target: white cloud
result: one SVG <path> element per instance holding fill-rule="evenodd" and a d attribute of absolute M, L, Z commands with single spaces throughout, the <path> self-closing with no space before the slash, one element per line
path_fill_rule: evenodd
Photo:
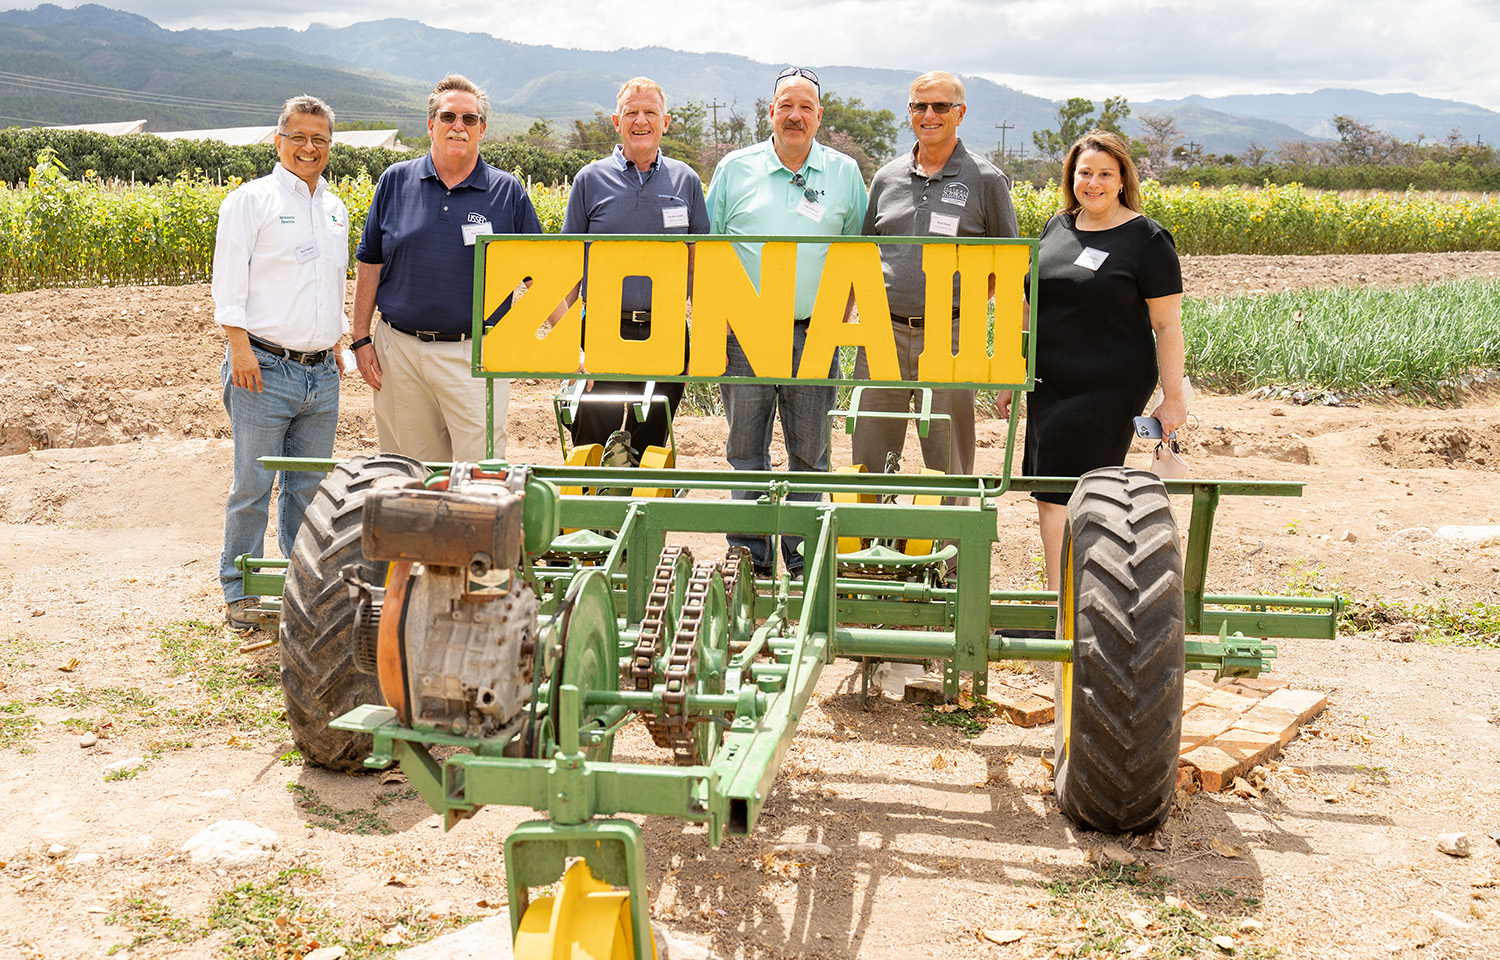
<path fill-rule="evenodd" d="M 171 28 L 340 25 L 386 17 L 419 18 L 432 26 L 488 33 L 522 43 L 601 49 L 658 45 L 684 50 L 736 53 L 770 63 L 837 64 L 919 70 L 940 68 L 981 75 L 1045 97 L 1126 95 L 1135 101 L 1160 96 L 1301 91 L 1333 86 L 1454 98 L 1500 110 L 1500 15 L 1487 0 L 1366 0 L 1358 5 L 1341 0 L 1211 0 L 1120 0 L 1096 5 L 1032 0 L 653 0 L 646 16 L 637 5 L 589 0 L 557 0 L 547 3 L 509 1 L 488 5 L 437 0 L 419 8 L 392 0 L 324 0 L 311 6 L 283 0 L 253 0 L 237 6 L 207 7 L 194 0 L 116 0 L 116 4 Z"/>

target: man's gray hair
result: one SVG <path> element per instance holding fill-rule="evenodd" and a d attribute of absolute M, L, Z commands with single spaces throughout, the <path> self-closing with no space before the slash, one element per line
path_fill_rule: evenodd
<path fill-rule="evenodd" d="M 617 94 L 617 108 L 630 91 L 650 91 L 656 93 L 665 107 L 665 95 L 660 85 L 652 79 L 640 76 L 624 81 Z"/>
<path fill-rule="evenodd" d="M 481 121 L 485 121 L 490 107 L 490 102 L 484 91 L 466 77 L 457 73 L 447 75 L 435 86 L 429 97 L 427 115 L 429 125 L 437 115 L 439 101 L 444 93 L 455 90 L 469 93 L 476 97 Z"/>
<path fill-rule="evenodd" d="M 305 114 L 317 116 L 326 120 L 331 135 L 335 122 L 334 112 L 328 104 L 319 98 L 309 95 L 297 95 L 285 101 L 277 126 L 278 132 L 284 132 L 286 124 L 293 114 Z"/>
<path fill-rule="evenodd" d="M 957 76 L 945 71 L 931 71 L 916 78 L 910 85 L 909 92 L 912 96 L 919 89 L 940 84 L 948 84 L 953 91 L 956 103 L 965 104 L 965 86 Z"/>

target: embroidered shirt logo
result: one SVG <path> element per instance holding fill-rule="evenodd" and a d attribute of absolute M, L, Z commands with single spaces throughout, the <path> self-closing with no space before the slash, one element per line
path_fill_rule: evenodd
<path fill-rule="evenodd" d="M 962 207 L 966 206 L 970 192 L 967 186 L 957 181 L 944 185 L 941 197 L 942 202 Z"/>
<path fill-rule="evenodd" d="M 296 220 L 295 216 L 287 215 L 280 215 L 279 220 L 281 224 L 295 224 Z"/>
<path fill-rule="evenodd" d="M 475 212 L 470 212 L 467 216 L 467 222 L 472 223 L 487 223 L 488 221 L 486 217 L 481 213 Z"/>

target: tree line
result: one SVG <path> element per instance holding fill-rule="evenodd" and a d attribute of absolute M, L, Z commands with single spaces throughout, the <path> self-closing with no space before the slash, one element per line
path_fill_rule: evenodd
<path fill-rule="evenodd" d="M 1245 186 L 1298 183 L 1321 190 L 1426 190 L 1487 191 L 1500 189 L 1500 163 L 1492 146 L 1467 140 L 1457 127 L 1441 140 L 1421 136 L 1409 143 L 1346 114 L 1331 117 L 1338 140 L 1282 140 L 1272 149 L 1252 141 L 1241 153 L 1206 154 L 1178 128 L 1174 114 L 1150 114 L 1137 117 L 1138 135 L 1126 137 L 1121 126 L 1132 113 L 1125 97 L 1107 98 L 1098 108 L 1090 99 L 1074 97 L 1057 109 L 1057 127 L 1033 133 L 1034 157 L 1000 156 L 998 150 L 990 156 L 1017 180 L 1029 180 L 1038 187 L 1061 176 L 1063 154 L 1076 139 L 1095 127 L 1118 134 L 1128 142 L 1142 176 L 1170 185 Z"/>
<path fill-rule="evenodd" d="M 1033 132 L 1031 156 L 993 151 L 989 156 L 1016 181 L 1041 186 L 1060 177 L 1063 156 L 1073 141 L 1093 127 L 1125 136 L 1143 176 L 1171 185 L 1225 186 L 1298 183 L 1318 189 L 1441 190 L 1500 191 L 1500 163 L 1492 146 L 1468 141 L 1456 128 L 1443 139 L 1406 142 L 1347 115 L 1332 117 L 1339 139 L 1282 141 L 1273 149 L 1253 142 L 1240 153 L 1206 154 L 1189 141 L 1170 114 L 1139 116 L 1134 138 L 1122 133 L 1131 109 L 1125 97 L 1108 97 L 1101 103 L 1074 96 L 1058 107 L 1055 126 Z M 166 140 L 147 133 L 115 137 L 93 132 L 11 127 L 0 131 L 0 182 L 23 184 L 36 157 L 47 148 L 74 179 L 91 173 L 106 181 L 155 183 L 190 173 L 218 180 L 249 179 L 269 173 L 277 159 L 272 145 L 231 146 L 217 141 Z M 542 117 L 525 133 L 486 142 L 480 150 L 485 161 L 537 184 L 567 183 L 584 164 L 608 154 L 619 140 L 609 116 L 600 110 L 590 119 L 576 119 L 563 128 Z M 768 102 L 760 98 L 749 111 L 736 101 L 727 105 L 688 101 L 671 107 L 672 123 L 661 144 L 664 152 L 693 166 L 705 180 L 724 153 L 770 137 Z M 823 94 L 824 115 L 817 138 L 854 158 L 868 181 L 880 164 L 892 157 L 900 128 L 892 110 L 868 108 L 860 98 Z M 335 144 L 327 172 L 330 179 L 365 175 L 375 180 L 388 165 L 416 154 L 380 148 L 356 148 Z M 426 137 L 410 142 L 415 151 L 427 150 Z"/>

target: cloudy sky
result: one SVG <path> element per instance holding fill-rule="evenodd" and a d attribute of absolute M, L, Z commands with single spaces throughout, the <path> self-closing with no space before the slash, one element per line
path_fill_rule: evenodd
<path fill-rule="evenodd" d="M 651 0 L 645 3 L 584 0 L 494 0 L 490 2 L 383 0 L 250 0 L 226 7 L 194 0 L 99 0 L 103 5 L 138 13 L 168 28 L 333 25 L 391 17 L 417 18 L 432 26 L 487 33 L 517 42 L 603 50 L 654 45 L 696 52 L 729 52 L 768 62 L 948 70 L 983 76 L 1044 97 L 1125 95 L 1133 101 L 1186 95 L 1309 91 L 1330 86 L 1458 99 L 1500 111 L 1500 5 L 1491 0 L 1112 0 L 1096 3 L 1049 0 Z"/>

